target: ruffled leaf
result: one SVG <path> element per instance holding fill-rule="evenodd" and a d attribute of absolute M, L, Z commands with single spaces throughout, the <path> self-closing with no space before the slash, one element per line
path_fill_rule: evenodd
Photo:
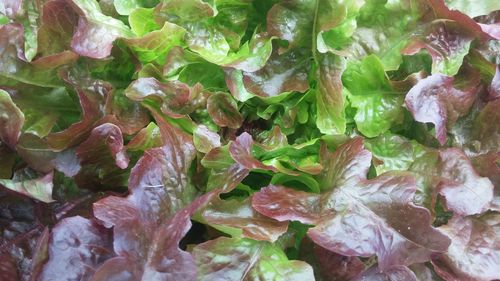
<path fill-rule="evenodd" d="M 440 227 L 441 231 L 450 237 L 452 242 L 449 250 L 446 254 L 436 257 L 432 262 L 437 273 L 446 280 L 492 280 L 500 278 L 500 274 L 498 271 L 498 265 L 500 261 L 500 246 L 498 242 L 498 238 L 500 231 L 500 216 L 496 213 L 488 213 L 478 217 L 453 217 L 447 224 Z"/>
<path fill-rule="evenodd" d="M 227 238 L 223 237 L 198 245 L 193 250 L 193 254 L 198 270 L 198 280 L 215 280 L 224 278 L 231 281 L 244 280 L 260 280 L 264 279 L 268 280 L 314 280 L 312 268 L 306 263 L 301 261 L 290 261 L 282 251 L 281 249 L 267 242 L 261 242 L 248 239 Z"/>
<path fill-rule="evenodd" d="M 17 142 L 21 132 L 21 129 L 24 123 L 24 114 L 16 105 L 12 100 L 7 92 L 0 90 L 0 112 L 2 112 L 0 116 L 0 140 L 10 147 L 14 148 Z"/>
<path fill-rule="evenodd" d="M 111 247 L 112 243 L 112 239 L 110 231 L 91 220 L 77 216 L 62 220 L 56 225 L 52 231 L 51 238 L 49 245 L 49 259 L 40 274 L 40 280 L 71 280 L 75 279 L 82 280 L 91 280 L 94 273 L 99 266 L 113 255 Z"/>
<path fill-rule="evenodd" d="M 110 55 L 113 42 L 119 37 L 123 37 L 125 38 L 133 36 L 133 35 L 129 28 L 122 22 L 116 19 L 103 14 L 99 5 L 95 0 L 72 0 L 71 3 L 79 17 L 78 24 L 72 37 L 71 46 L 75 52 L 83 56 L 99 59 L 104 58 Z"/>
<path fill-rule="evenodd" d="M 405 99 L 406 106 L 412 114 L 416 121 L 423 122 L 430 122 L 435 125 L 436 133 L 436 137 L 441 144 L 446 143 L 447 133 L 447 128 L 456 122 L 458 118 L 466 114 L 474 101 L 476 96 L 476 90 L 477 84 L 473 83 L 464 89 L 457 89 L 453 84 L 454 79 L 445 75 L 435 74 L 419 81 L 408 93 Z"/>
<path fill-rule="evenodd" d="M 325 168 L 335 170 L 343 169 L 347 170 L 333 180 L 340 179 L 338 187 L 331 191 L 324 192 L 320 195 L 309 195 L 316 204 L 307 204 L 304 194 L 295 192 L 285 188 L 270 188 L 264 189 L 255 195 L 253 205 L 260 212 L 275 219 L 274 210 L 288 215 L 293 219 L 301 219 L 301 216 L 295 216 L 295 206 L 308 205 L 316 206 L 321 219 L 316 221 L 307 218 L 302 222 L 316 224 L 314 228 L 309 229 L 308 235 L 317 244 L 327 249 L 346 256 L 361 256 L 366 257 L 377 254 L 380 268 L 384 270 L 397 266 L 409 265 L 416 262 L 428 261 L 433 254 L 446 251 L 449 244 L 449 239 L 430 225 L 430 214 L 427 209 L 413 205 L 411 201 L 416 188 L 414 179 L 411 174 L 400 172 L 385 173 L 373 179 L 357 178 L 346 173 L 351 166 L 357 167 L 361 162 L 364 167 L 370 167 L 370 153 L 363 149 L 362 143 L 358 138 L 343 145 L 330 157 L 337 160 Z M 286 205 L 280 201 L 268 200 L 269 194 L 274 194 L 274 198 L 279 197 L 289 197 Z M 354 160 L 361 156 L 363 160 L 359 161 Z"/>

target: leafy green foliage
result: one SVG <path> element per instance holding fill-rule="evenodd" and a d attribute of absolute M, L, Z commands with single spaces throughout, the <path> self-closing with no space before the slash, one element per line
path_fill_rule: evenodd
<path fill-rule="evenodd" d="M 498 1 L 418 0 L 3 0 L 0 5 L 0 280 L 179 280 L 319 280 L 499 280 L 500 168 L 500 8 Z"/>

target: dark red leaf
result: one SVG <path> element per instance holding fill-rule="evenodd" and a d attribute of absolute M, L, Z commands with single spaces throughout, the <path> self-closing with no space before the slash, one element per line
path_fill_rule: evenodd
<path fill-rule="evenodd" d="M 98 272 L 99 280 L 105 280 L 130 276 L 131 280 L 143 279 L 152 280 L 193 280 L 196 272 L 192 258 L 188 253 L 181 250 L 178 245 L 180 241 L 191 227 L 190 218 L 193 213 L 210 199 L 212 192 L 193 201 L 197 193 L 188 176 L 188 171 L 195 156 L 195 149 L 189 136 L 173 127 L 157 116 L 157 121 L 161 131 L 163 147 L 148 149 L 132 170 L 129 182 L 130 195 L 125 198 L 110 196 L 94 204 L 94 215 L 108 227 L 114 226 L 114 250 L 121 258 L 117 260 L 112 260 L 105 264 Z"/>
<path fill-rule="evenodd" d="M 299 221 L 306 224 L 315 224 L 320 222 L 321 216 L 320 195 L 290 189 L 279 186 L 270 185 L 264 188 L 253 196 L 252 201 L 252 206 L 258 211 L 264 215 L 275 219 L 279 221 Z"/>
<path fill-rule="evenodd" d="M 231 95 L 224 93 L 214 93 L 209 96 L 207 103 L 207 109 L 210 116 L 217 125 L 223 127 L 230 127 L 228 128 L 238 129 L 241 125 L 243 121 L 243 117 L 239 111 L 235 100 L 233 99 Z"/>
<path fill-rule="evenodd" d="M 103 107 L 106 97 L 112 88 L 109 84 L 98 81 L 73 81 L 67 78 L 76 88 L 82 110 L 82 114 L 81 121 L 73 124 L 63 131 L 49 134 L 47 137 L 48 142 L 53 149 L 59 151 L 79 143 L 88 136 L 94 125 L 100 118 L 104 116 Z"/>
<path fill-rule="evenodd" d="M 419 81 L 408 93 L 405 99 L 406 105 L 408 109 L 412 114 L 416 121 L 423 122 L 430 122 L 435 125 L 436 133 L 436 137 L 441 144 L 446 143 L 447 133 L 447 127 L 452 125 L 460 117 L 466 114 L 471 106 L 475 99 L 477 86 L 474 84 L 463 90 L 456 89 L 453 84 L 454 78 L 439 74 L 435 74 Z"/>
<path fill-rule="evenodd" d="M 352 280 L 355 281 L 363 281 L 367 280 L 374 281 L 416 281 L 418 280 L 414 273 L 407 267 L 403 266 L 392 268 L 386 271 L 380 271 L 378 267 L 375 265 L 365 271 Z"/>
<path fill-rule="evenodd" d="M 329 280 L 334 281 L 351 280 L 365 269 L 365 266 L 361 260 L 357 257 L 349 257 L 340 255 L 314 244 L 310 239 L 306 238 L 302 240 L 301 247 L 301 255 L 307 262 L 313 266 L 317 275 L 320 274 L 322 278 L 317 278 L 317 280 Z M 308 254 L 310 256 L 303 256 Z"/>
<path fill-rule="evenodd" d="M 445 19 L 449 19 L 455 21 L 461 25 L 465 29 L 472 34 L 474 34 L 480 38 L 485 39 L 489 37 L 487 34 L 483 33 L 481 27 L 472 19 L 466 15 L 457 10 L 450 10 L 446 5 L 444 0 L 431 0 L 427 2 L 431 7 L 436 17 Z"/>
<path fill-rule="evenodd" d="M 4 280 L 19 280 L 18 274 L 17 267 L 14 260 L 10 255 L 9 253 L 1 253 L 0 256 L 0 277 Z"/>
<path fill-rule="evenodd" d="M 61 220 L 54 228 L 49 245 L 49 259 L 40 275 L 40 280 L 91 280 L 96 269 L 105 261 L 112 256 L 112 241 L 111 232 L 93 221 L 77 216 Z"/>
<path fill-rule="evenodd" d="M 97 127 L 92 130 L 89 137 L 77 147 L 76 152 L 77 155 L 80 160 L 81 165 L 95 164 L 104 162 L 103 159 L 108 158 L 112 158 L 117 166 L 122 169 L 125 169 L 128 165 L 129 160 L 123 145 L 123 137 L 120 128 L 113 124 L 106 123 Z"/>
<path fill-rule="evenodd" d="M 357 138 L 339 147 L 331 156 L 327 154 L 322 156 L 332 158 L 331 166 L 324 166 L 325 170 L 332 169 L 343 171 L 338 178 L 333 176 L 333 180 L 346 179 L 342 184 L 337 185 L 335 189 L 324 192 L 319 199 L 314 198 L 321 217 L 322 218 L 315 222 L 316 226 L 308 231 L 309 237 L 317 244 L 331 251 L 347 256 L 358 256 L 367 257 L 377 254 L 381 271 L 397 266 L 404 266 L 419 262 L 428 261 L 433 254 L 445 251 L 450 243 L 449 239 L 431 226 L 431 217 L 429 211 L 422 207 L 415 206 L 412 201 L 416 189 L 414 177 L 409 173 L 401 172 L 387 172 L 371 180 L 349 177 L 349 167 L 365 170 L 370 164 L 371 156 L 363 147 L 362 142 Z M 304 202 L 305 195 L 285 188 L 276 189 L 268 188 L 262 190 L 255 195 L 254 203 L 257 210 L 274 218 L 288 215 L 292 218 L 296 217 L 296 202 Z M 285 201 L 275 201 L 279 197 L 288 199 Z M 300 209 L 299 214 L 306 213 Z M 279 194 L 272 194 L 277 190 Z"/>
<path fill-rule="evenodd" d="M 293 50 L 280 55 L 276 52 L 273 53 L 263 68 L 255 72 L 243 72 L 243 78 L 244 86 L 251 92 L 256 95 L 264 97 L 271 97 L 276 96 L 284 92 L 289 92 L 294 91 L 303 92 L 307 91 L 308 87 L 307 75 L 309 66 L 306 62 L 308 58 L 307 55 L 300 51 L 296 50 Z"/>
<path fill-rule="evenodd" d="M 498 213 L 487 213 L 479 217 L 466 217 L 454 216 L 447 224 L 440 227 L 441 230 L 449 236 L 452 242 L 448 252 L 433 259 L 432 262 L 437 273 L 443 278 L 448 281 L 457 280 L 491 280 L 500 279 L 500 271 L 498 266 L 500 263 L 500 243 L 498 238 L 500 235 L 500 217 Z"/>

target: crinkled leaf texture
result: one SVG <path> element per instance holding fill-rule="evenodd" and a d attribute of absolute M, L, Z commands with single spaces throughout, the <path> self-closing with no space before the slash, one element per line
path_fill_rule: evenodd
<path fill-rule="evenodd" d="M 0 112 L 2 112 L 0 116 L 0 140 L 9 146 L 9 147 L 14 148 L 17 143 L 22 127 L 24 123 L 24 115 L 18 107 L 14 103 L 7 92 L 0 89 Z"/>
<path fill-rule="evenodd" d="M 105 261 L 113 256 L 112 245 L 112 236 L 110 231 L 99 224 L 95 221 L 76 216 L 62 220 L 54 227 L 49 245 L 49 258 L 47 262 L 44 266 L 39 278 L 44 281 L 55 280 L 90 280 L 99 266 Z"/>
<path fill-rule="evenodd" d="M 114 241 L 113 246 L 118 257 L 108 260 L 96 273 L 95 280 L 109 280 L 115 278 L 123 278 L 123 280 L 139 280 L 143 279 L 152 280 L 193 280 L 197 273 L 191 256 L 179 248 L 179 242 L 191 227 L 190 218 L 193 213 L 211 197 L 211 192 L 195 200 L 196 191 L 192 185 L 188 176 L 188 171 L 195 154 L 195 149 L 189 136 L 168 124 L 157 116 L 163 142 L 162 147 L 148 149 L 132 170 L 129 182 L 130 195 L 125 198 L 111 196 L 103 199 L 94 204 L 94 215 L 108 227 L 114 226 Z"/>
<path fill-rule="evenodd" d="M 217 198 L 210 202 L 201 212 L 202 219 L 208 224 L 218 229 L 235 237 L 241 237 L 264 241 L 274 242 L 287 231 L 287 222 L 280 222 L 262 215 L 254 210 L 251 204 L 251 199 L 248 198 L 241 202 L 237 199 L 227 200 L 221 200 Z"/>
<path fill-rule="evenodd" d="M 412 42 L 402 50 L 402 53 L 406 55 L 412 55 L 417 53 L 420 49 L 425 48 L 432 57 L 432 74 L 436 74 L 440 73 L 451 76 L 456 75 L 463 62 L 464 57 L 468 52 L 473 38 L 474 37 L 464 30 L 460 30 L 459 24 L 452 21 L 450 22 L 440 22 L 432 23 L 422 38 L 414 38 Z"/>
<path fill-rule="evenodd" d="M 117 19 L 104 15 L 97 1 L 93 0 L 71 0 L 71 3 L 79 17 L 78 24 L 72 37 L 71 46 L 76 53 L 93 58 L 104 58 L 110 55 L 113 42 L 117 37 L 132 37 L 132 32 L 124 23 Z"/>
<path fill-rule="evenodd" d="M 465 89 L 456 89 L 453 84 L 454 78 L 440 74 L 435 74 L 419 81 L 407 94 L 405 100 L 407 108 L 412 114 L 416 121 L 423 122 L 430 122 L 435 125 L 436 133 L 436 137 L 441 144 L 445 144 L 447 137 L 447 128 L 454 124 L 458 118 L 466 114 L 474 101 L 476 96 L 476 84 L 470 85 Z"/>
<path fill-rule="evenodd" d="M 374 55 L 366 56 L 361 62 L 353 62 L 347 65 L 346 69 L 342 76 L 342 81 L 345 87 L 350 93 L 349 97 L 352 106 L 357 109 L 354 119 L 355 120 L 359 131 L 368 137 L 375 137 L 386 131 L 396 124 L 401 123 L 403 116 L 402 106 L 404 97 L 400 91 L 394 90 L 387 77 L 380 59 Z"/>
<path fill-rule="evenodd" d="M 450 237 L 452 242 L 448 252 L 434 258 L 432 262 L 437 273 L 446 280 L 494 280 L 500 278 L 500 272 L 498 266 L 500 262 L 500 243 L 499 239 L 500 231 L 500 217 L 498 213 L 491 212 L 477 217 L 453 217 L 447 224 L 440 227 L 443 232 Z"/>
<path fill-rule="evenodd" d="M 202 164 L 206 167 L 212 168 L 212 173 L 209 178 L 208 189 L 221 188 L 224 192 L 228 192 L 234 189 L 250 172 L 250 171 L 255 169 L 273 171 L 277 171 L 275 167 L 264 164 L 253 156 L 253 149 L 254 141 L 251 135 L 245 132 L 229 143 L 227 147 L 220 147 L 212 150 L 203 157 Z"/>
<path fill-rule="evenodd" d="M 301 261 L 290 261 L 279 247 L 268 242 L 257 241 L 245 239 L 221 237 L 196 246 L 193 250 L 193 254 L 197 267 L 199 271 L 198 280 L 228 280 L 232 281 L 247 280 L 257 281 L 258 280 L 314 280 L 313 271 L 311 267 L 306 263 Z"/>
<path fill-rule="evenodd" d="M 446 207 L 458 215 L 464 216 L 478 214 L 482 213 L 488 209 L 493 198 L 493 185 L 489 179 L 484 177 L 480 177 L 474 169 L 469 159 L 459 149 L 453 148 L 440 151 L 440 175 L 442 179 L 438 188 L 440 194 L 444 197 Z"/>
<path fill-rule="evenodd" d="M 377 254 L 380 269 L 385 270 L 399 266 L 405 266 L 430 260 L 432 255 L 446 251 L 450 241 L 446 236 L 431 226 L 431 216 L 427 209 L 414 205 L 412 201 L 416 188 L 412 174 L 401 172 L 388 172 L 368 181 L 365 176 L 371 162 L 371 154 L 363 148 L 362 138 L 355 138 L 337 149 L 329 158 L 331 162 L 325 168 L 329 173 L 327 182 L 332 189 L 317 195 L 276 186 L 269 186 L 254 195 L 253 202 L 254 208 L 263 214 L 281 221 L 286 220 L 296 220 L 316 226 L 308 230 L 308 236 L 317 244 L 327 249 L 343 255 L 368 257 Z"/>
<path fill-rule="evenodd" d="M 362 281 L 366 280 L 381 281 L 394 281 L 398 280 L 403 281 L 416 281 L 418 280 L 414 273 L 408 267 L 402 266 L 396 267 L 386 271 L 380 271 L 377 266 L 373 266 L 354 278 L 353 281 Z"/>

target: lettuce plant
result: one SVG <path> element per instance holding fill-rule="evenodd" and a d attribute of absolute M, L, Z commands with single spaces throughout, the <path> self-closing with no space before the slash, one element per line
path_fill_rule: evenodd
<path fill-rule="evenodd" d="M 225 280 L 297 281 L 368 280 L 418 281 L 431 280 L 500 280 L 500 2 L 496 0 L 106 0 L 2 0 L 0 8 L 0 280 L 178 281 Z"/>

